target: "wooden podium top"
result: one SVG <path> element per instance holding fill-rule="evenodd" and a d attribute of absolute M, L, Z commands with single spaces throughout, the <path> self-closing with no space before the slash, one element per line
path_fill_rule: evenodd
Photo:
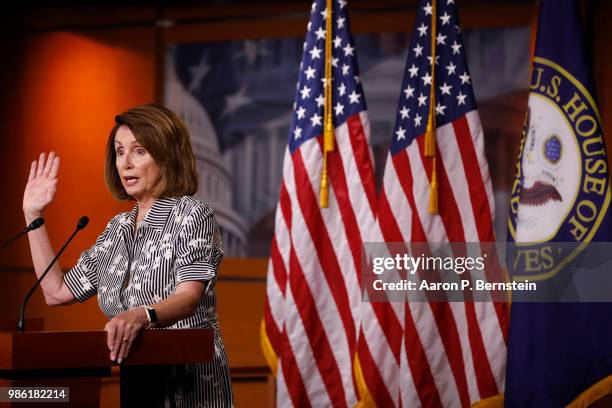
<path fill-rule="evenodd" d="M 75 331 L 73 332 L 0 332 L 0 370 L 12 371 L 19 370 L 69 369 L 78 368 L 102 368 L 116 365 L 110 359 L 106 341 L 106 331 Z M 212 329 L 168 329 L 166 330 L 144 330 L 135 341 L 129 355 L 122 365 L 157 365 L 180 364 L 212 361 L 214 354 L 214 334 Z"/>

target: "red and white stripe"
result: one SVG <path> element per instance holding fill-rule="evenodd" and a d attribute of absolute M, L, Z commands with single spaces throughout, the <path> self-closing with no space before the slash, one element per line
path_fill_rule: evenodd
<path fill-rule="evenodd" d="M 466 407 L 481 400 L 503 392 L 506 348 L 506 305 L 483 302 L 444 303 L 407 302 L 401 311 L 393 304 L 364 305 L 362 324 L 366 346 L 360 347 L 360 362 L 364 362 L 363 354 L 368 352 L 377 373 L 364 375 L 372 397 L 378 406 L 433 407 Z M 432 160 L 424 160 L 424 137 L 419 137 L 404 150 L 388 157 L 379 205 L 379 232 L 383 242 L 494 242 L 493 220 L 494 204 L 487 162 L 485 157 L 483 136 L 477 112 L 472 111 L 453 122 L 437 128 L 437 170 L 439 186 L 439 215 L 430 215 L 428 209 Z M 377 307 L 381 309 L 380 313 L 372 312 Z M 387 333 L 391 326 L 393 334 Z"/>
<path fill-rule="evenodd" d="M 361 316 L 360 271 L 361 246 L 364 237 L 368 237 L 375 223 L 376 197 L 372 157 L 369 145 L 370 130 L 366 111 L 348 118 L 346 122 L 335 129 L 335 151 L 328 154 L 329 194 L 329 207 L 321 208 L 318 201 L 321 172 L 323 167 L 322 136 L 304 143 L 291 154 L 288 149 L 285 156 L 280 199 L 276 215 L 275 233 L 269 266 L 266 303 L 264 317 L 265 333 L 278 359 L 277 388 L 277 406 L 354 406 L 359 399 L 353 375 L 353 359 L 356 353 Z"/>

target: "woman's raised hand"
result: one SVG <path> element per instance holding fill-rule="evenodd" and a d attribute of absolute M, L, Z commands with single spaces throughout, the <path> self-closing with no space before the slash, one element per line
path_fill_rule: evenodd
<path fill-rule="evenodd" d="M 56 191 L 58 179 L 57 178 L 60 162 L 59 157 L 52 151 L 47 158 L 45 153 L 41 153 L 39 159 L 32 162 L 27 184 L 24 192 L 23 203 L 23 209 L 26 217 L 36 217 L 40 216 L 42 212 L 52 201 Z"/>

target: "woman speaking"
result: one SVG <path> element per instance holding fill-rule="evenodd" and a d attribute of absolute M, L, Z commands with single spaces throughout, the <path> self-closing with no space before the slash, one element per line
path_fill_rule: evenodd
<path fill-rule="evenodd" d="M 101 311 L 110 319 L 105 328 L 111 360 L 121 363 L 129 354 L 131 346 L 141 330 L 149 328 L 210 328 L 214 330 L 215 356 L 211 363 L 174 366 L 158 405 L 186 407 L 199 406 L 225 407 L 233 404 L 228 364 L 217 321 L 215 302 L 215 284 L 217 271 L 223 255 L 221 239 L 212 208 L 191 197 L 198 188 L 197 168 L 186 126 L 172 111 L 158 105 L 142 105 L 117 116 L 107 142 L 105 170 L 106 183 L 116 199 L 136 201 L 132 211 L 119 214 L 112 218 L 93 246 L 82 254 L 74 267 L 64 274 L 56 262 L 41 285 L 48 305 L 65 305 L 77 301 L 82 302 L 96 294 Z M 55 196 L 60 159 L 52 151 L 47 158 L 44 153 L 31 166 L 23 200 L 23 208 L 27 224 L 41 215 Z M 39 277 L 55 255 L 46 228 L 42 227 L 28 234 L 35 272 Z"/>

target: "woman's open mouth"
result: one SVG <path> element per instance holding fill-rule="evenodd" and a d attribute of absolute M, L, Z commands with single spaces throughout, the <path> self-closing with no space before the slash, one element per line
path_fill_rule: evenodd
<path fill-rule="evenodd" d="M 543 205 L 550 201 L 557 201 L 562 202 L 562 198 L 561 196 L 555 187 L 547 183 L 540 181 L 536 181 L 531 187 L 522 189 L 519 196 L 519 200 L 520 204 L 531 206 L 538 206 Z"/>
<path fill-rule="evenodd" d="M 130 176 L 126 176 L 125 178 L 124 176 L 125 185 L 128 186 L 132 186 L 136 184 L 138 180 L 138 177 Z"/>

